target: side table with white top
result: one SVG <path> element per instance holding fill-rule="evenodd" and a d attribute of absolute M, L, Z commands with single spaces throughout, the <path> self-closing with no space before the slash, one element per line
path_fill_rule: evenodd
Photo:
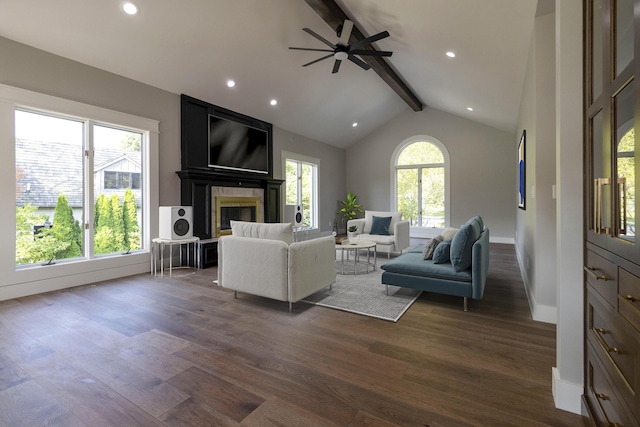
<path fill-rule="evenodd" d="M 169 246 L 169 277 L 173 276 L 171 271 L 175 268 L 190 266 L 192 258 L 194 268 L 200 268 L 199 264 L 200 258 L 198 255 L 199 249 L 199 237 L 189 237 L 191 238 L 175 239 L 170 239 L 156 238 L 152 239 L 151 258 L 151 273 L 158 277 L 158 255 L 160 258 L 160 277 L 164 277 L 164 255 L 165 247 Z M 173 251 L 172 249 L 174 245 L 180 246 L 180 265 L 177 267 L 173 267 Z M 186 266 L 183 262 L 183 258 L 182 245 L 187 245 L 186 252 Z"/>
<path fill-rule="evenodd" d="M 360 250 L 366 249 L 367 253 L 367 257 L 366 262 L 361 262 L 367 266 L 366 273 L 370 272 L 369 268 L 372 267 L 371 271 L 375 271 L 377 259 L 376 243 L 372 241 L 363 241 L 365 240 L 354 243 L 335 244 L 336 250 L 341 250 L 341 274 L 344 274 L 344 264 L 345 266 L 344 255 L 345 251 L 347 251 L 347 259 L 349 250 L 354 250 L 354 274 L 357 274 L 357 267 L 360 262 L 359 255 Z M 371 263 L 370 253 L 372 248 L 373 250 L 373 263 Z"/>

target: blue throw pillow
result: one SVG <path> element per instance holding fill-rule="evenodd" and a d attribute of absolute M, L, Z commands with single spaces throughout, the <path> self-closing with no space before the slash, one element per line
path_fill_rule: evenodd
<path fill-rule="evenodd" d="M 392 217 L 382 217 L 372 216 L 372 223 L 371 230 L 369 234 L 374 235 L 390 235 L 389 228 Z"/>
<path fill-rule="evenodd" d="M 433 258 L 433 263 L 437 264 L 441 264 L 446 263 L 450 261 L 450 249 L 452 241 L 451 240 L 447 240 L 438 244 L 435 249 L 433 255 L 432 260 Z"/>
<path fill-rule="evenodd" d="M 456 233 L 452 239 L 450 256 L 451 262 L 456 272 L 459 272 L 468 269 L 472 263 L 472 246 L 479 237 L 483 229 L 483 224 L 482 220 L 478 215 L 465 223 Z"/>

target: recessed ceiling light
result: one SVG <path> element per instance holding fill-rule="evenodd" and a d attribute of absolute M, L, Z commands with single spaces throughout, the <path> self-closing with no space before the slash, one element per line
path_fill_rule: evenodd
<path fill-rule="evenodd" d="M 277 105 L 278 101 L 276 99 L 272 99 L 270 102 L 270 105 L 273 106 Z"/>
<path fill-rule="evenodd" d="M 352 127 L 357 127 L 358 123 L 356 122 L 355 121 L 352 125 Z"/>
<path fill-rule="evenodd" d="M 446 56 L 450 57 L 451 58 L 457 57 L 456 56 L 456 54 L 452 51 L 448 51 L 447 53 L 446 51 Z"/>
<path fill-rule="evenodd" d="M 475 110 L 471 107 L 467 107 L 467 110 L 469 111 L 473 111 Z"/>
<path fill-rule="evenodd" d="M 139 7 L 135 4 L 131 2 L 126 2 L 122 3 L 122 9 L 126 14 L 131 15 L 135 15 L 139 13 Z"/>
<path fill-rule="evenodd" d="M 228 80 L 226 84 L 230 88 L 234 87 L 236 83 L 232 80 Z"/>

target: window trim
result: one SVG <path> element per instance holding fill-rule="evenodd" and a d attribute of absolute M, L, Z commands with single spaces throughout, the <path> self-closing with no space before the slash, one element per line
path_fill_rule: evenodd
<path fill-rule="evenodd" d="M 449 153 L 446 147 L 441 141 L 434 137 L 427 135 L 415 135 L 404 140 L 397 145 L 392 154 L 390 161 L 390 180 L 391 196 L 390 205 L 394 211 L 398 209 L 397 202 L 397 185 L 396 170 L 405 168 L 404 166 L 397 167 L 398 157 L 405 148 L 410 145 L 417 142 L 425 142 L 433 144 L 442 152 L 445 178 L 445 201 L 444 205 L 445 213 L 445 227 L 450 227 L 450 158 Z M 443 229 L 439 228 L 428 228 L 412 226 L 409 233 L 413 237 L 434 237 L 440 234 Z M 413 167 L 430 166 L 421 164 L 408 166 L 406 168 Z"/>
<path fill-rule="evenodd" d="M 286 194 L 286 164 L 287 160 L 310 164 L 315 167 L 315 171 L 313 179 L 313 192 L 314 190 L 313 199 L 313 208 L 311 214 L 312 222 L 313 226 L 309 227 L 307 231 L 315 231 L 320 230 L 319 215 L 320 181 L 319 177 L 320 175 L 320 159 L 313 157 L 282 150 L 281 153 L 281 157 L 282 177 L 284 177 L 284 181 L 285 189 L 283 194 Z M 286 203 L 285 196 L 282 199 L 282 212 L 284 212 Z"/>

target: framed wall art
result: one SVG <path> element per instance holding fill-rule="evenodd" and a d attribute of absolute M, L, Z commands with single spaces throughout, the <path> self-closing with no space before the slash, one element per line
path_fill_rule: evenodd
<path fill-rule="evenodd" d="M 526 208 L 526 130 L 523 130 L 521 138 L 518 147 L 518 208 L 525 210 Z"/>

